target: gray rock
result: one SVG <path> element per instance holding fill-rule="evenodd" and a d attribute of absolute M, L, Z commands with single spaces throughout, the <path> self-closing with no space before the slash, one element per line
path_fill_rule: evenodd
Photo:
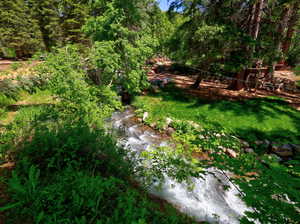
<path fill-rule="evenodd" d="M 172 119 L 167 117 L 166 120 L 166 125 L 168 126 L 174 121 Z"/>
<path fill-rule="evenodd" d="M 152 128 L 156 128 L 157 124 L 154 122 L 155 123 L 151 123 L 150 126 Z"/>
<path fill-rule="evenodd" d="M 175 131 L 175 129 L 170 127 L 168 128 L 167 128 L 166 132 L 168 135 L 172 135 Z"/>
<path fill-rule="evenodd" d="M 227 148 L 226 150 L 226 154 L 233 158 L 236 158 L 237 156 L 237 154 L 234 150 L 230 149 Z"/>
<path fill-rule="evenodd" d="M 285 144 L 281 146 L 272 145 L 272 152 L 279 156 L 284 157 L 294 156 L 293 155 L 293 149 L 291 145 L 289 144 Z"/>
<path fill-rule="evenodd" d="M 147 121 L 145 120 L 149 117 L 149 113 L 148 112 L 144 112 L 142 120 L 145 121 Z"/>
<path fill-rule="evenodd" d="M 262 141 L 257 140 L 258 141 L 255 141 L 256 146 L 257 145 L 261 145 L 265 143 Z"/>
<path fill-rule="evenodd" d="M 241 144 L 246 147 L 249 148 L 250 147 L 249 143 L 243 140 L 241 140 Z"/>
<path fill-rule="evenodd" d="M 294 144 L 290 144 L 295 151 L 299 153 L 300 153 L 300 145 Z"/>
<path fill-rule="evenodd" d="M 281 162 L 282 160 L 278 155 L 274 154 L 270 154 L 271 157 L 278 162 Z"/>
<path fill-rule="evenodd" d="M 264 141 L 264 145 L 265 144 L 268 146 L 272 143 L 268 140 L 266 138 Z"/>
<path fill-rule="evenodd" d="M 254 153 L 254 150 L 251 148 L 245 148 L 244 151 L 248 153 Z"/>

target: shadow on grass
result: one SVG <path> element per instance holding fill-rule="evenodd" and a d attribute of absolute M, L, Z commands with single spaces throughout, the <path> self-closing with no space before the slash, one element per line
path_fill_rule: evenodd
<path fill-rule="evenodd" d="M 154 97 L 160 97 L 165 101 L 171 101 L 188 102 L 193 101 L 195 98 L 185 93 L 184 90 L 179 88 L 172 84 L 170 84 L 165 87 L 161 89 L 160 90 L 160 91 L 155 93 L 151 92 L 147 95 Z"/>
<path fill-rule="evenodd" d="M 45 106 L 54 105 L 50 103 L 41 103 L 39 104 L 15 104 L 7 106 L 7 110 L 10 112 L 15 112 L 21 109 L 25 108 L 38 107 Z"/>
<path fill-rule="evenodd" d="M 211 101 L 204 99 L 198 99 L 194 104 L 189 107 L 193 108 L 197 108 L 204 105 L 208 105 L 211 110 L 225 111 L 229 111 L 238 116 L 255 116 L 258 121 L 261 122 L 270 117 L 279 119 L 280 115 L 284 114 L 290 117 L 296 121 L 294 122 L 300 122 L 300 115 L 295 115 L 299 112 L 289 106 L 288 103 L 283 100 L 278 99 L 258 98 L 253 99 L 248 99 L 236 101 L 228 101 L 224 100 L 216 101 Z"/>
<path fill-rule="evenodd" d="M 184 90 L 178 88 L 170 85 L 163 89 L 158 93 L 154 94 L 150 94 L 150 96 L 162 98 L 165 101 L 171 101 L 181 103 L 190 103 L 185 107 L 196 110 L 194 111 L 198 113 L 197 109 L 206 106 L 205 112 L 201 113 L 200 109 L 197 119 L 202 121 L 214 127 L 222 128 L 222 121 L 218 121 L 218 114 L 222 115 L 227 112 L 233 117 L 227 118 L 234 122 L 234 116 L 239 117 L 240 124 L 234 124 L 232 130 L 241 137 L 249 140 L 262 139 L 268 139 L 273 141 L 284 142 L 300 143 L 300 112 L 289 106 L 289 104 L 282 99 L 278 98 L 263 98 L 247 99 L 235 101 L 223 100 L 212 100 L 208 98 L 196 98 L 185 93 Z M 270 131 L 262 131 L 264 123 L 273 129 Z M 250 117 L 254 117 L 243 123 L 241 121 L 244 117 L 246 121 Z M 214 120 L 210 119 L 210 111 Z M 288 123 L 285 128 L 285 118 Z M 293 130 L 290 130 L 291 126 Z"/>

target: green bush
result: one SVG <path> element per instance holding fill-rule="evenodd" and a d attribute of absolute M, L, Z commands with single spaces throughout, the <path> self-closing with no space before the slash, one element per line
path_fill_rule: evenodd
<path fill-rule="evenodd" d="M 41 128 L 37 128 L 33 138 L 25 142 L 23 148 L 18 154 L 17 160 L 20 161 L 20 166 L 24 166 L 25 171 L 28 166 L 34 165 L 45 174 L 59 171 L 71 166 L 72 167 L 82 169 L 96 169 L 102 173 L 105 176 L 112 174 L 123 176 L 130 174 L 130 164 L 125 162 L 122 157 L 125 157 L 125 151 L 115 147 L 115 143 L 110 137 L 105 135 L 102 130 L 91 129 L 84 125 L 80 125 L 72 126 L 65 123 L 63 127 L 53 129 L 42 126 Z"/>
<path fill-rule="evenodd" d="M 68 224 L 75 223 L 85 224 L 86 223 L 138 223 L 183 223 L 185 219 L 174 216 L 172 217 L 164 216 L 153 203 L 149 201 L 145 195 L 132 188 L 125 182 L 120 179 L 113 177 L 102 177 L 98 175 L 93 176 L 83 171 L 78 171 L 68 168 L 52 175 L 51 179 L 43 180 L 41 173 L 38 169 L 33 166 L 29 168 L 28 176 L 20 177 L 14 173 L 9 183 L 14 202 L 1 210 L 11 209 L 11 218 L 9 223 L 15 223 L 16 220 L 22 220 L 22 222 L 41 223 L 47 224 L 62 223 Z M 17 217 L 12 215 L 17 213 Z"/>
<path fill-rule="evenodd" d="M 132 187 L 129 180 L 133 173 L 132 167 L 129 161 L 124 160 L 126 152 L 116 147 L 114 141 L 100 130 L 91 129 L 85 125 L 71 126 L 65 124 L 59 128 L 53 129 L 43 127 L 35 129 L 34 135 L 23 144 L 17 146 L 19 151 L 16 155 L 17 166 L 9 183 L 9 190 L 12 201 L 0 209 L 7 212 L 8 223 L 18 223 L 18 221 L 34 223 L 113 223 L 191 223 L 184 217 L 178 216 L 173 208 L 165 212 L 169 215 L 163 214 L 155 204 L 149 200 L 146 194 Z"/>
<path fill-rule="evenodd" d="M 12 99 L 8 97 L 2 93 L 0 91 L 0 109 L 1 107 L 3 108 L 8 106 L 9 105 L 13 104 L 15 101 Z"/>

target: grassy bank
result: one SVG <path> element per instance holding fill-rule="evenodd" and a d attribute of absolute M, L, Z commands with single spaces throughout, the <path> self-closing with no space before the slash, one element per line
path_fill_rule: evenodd
<path fill-rule="evenodd" d="M 182 120 L 190 120 L 201 123 L 204 127 L 219 126 L 225 129 L 236 134 L 241 137 L 250 141 L 258 139 L 267 139 L 272 141 L 300 143 L 300 112 L 290 107 L 287 103 L 280 99 L 265 98 L 244 100 L 245 101 L 229 101 L 225 100 L 217 101 L 212 101 L 205 99 L 194 98 L 190 96 L 185 95 L 180 89 L 169 88 L 158 93 L 145 96 L 139 96 L 135 98 L 134 105 L 139 108 L 143 108 L 150 113 L 153 122 L 167 117 L 171 117 Z"/>

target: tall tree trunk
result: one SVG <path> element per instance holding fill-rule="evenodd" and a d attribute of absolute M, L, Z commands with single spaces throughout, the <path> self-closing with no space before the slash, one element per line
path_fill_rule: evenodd
<path fill-rule="evenodd" d="M 197 89 L 199 86 L 203 78 L 203 75 L 206 75 L 204 74 L 200 71 L 200 72 L 195 81 L 190 87 L 194 89 Z M 199 67 L 200 67 L 200 68 L 204 66 L 202 65 L 206 65 L 207 68 L 209 68 L 209 67 L 214 60 L 211 56 L 209 59 L 208 57 L 207 61 L 206 59 L 204 63 L 203 61 Z"/>
<path fill-rule="evenodd" d="M 281 56 L 281 53 L 283 37 L 285 36 L 285 31 L 287 27 L 291 12 L 291 8 L 289 7 L 285 7 L 282 12 L 280 19 L 278 23 L 278 27 L 275 39 L 275 41 L 274 46 L 275 44 L 274 54 L 271 61 L 270 62 L 268 74 L 268 78 L 271 79 L 274 77 L 274 74 L 276 66 Z"/>
<path fill-rule="evenodd" d="M 264 5 L 267 0 L 257 0 L 257 1 L 253 6 L 251 13 L 249 25 L 248 30 L 248 34 L 253 38 L 251 39 L 256 40 L 258 36 L 260 28 L 261 19 L 264 6 Z M 233 90 L 240 90 L 244 88 L 245 88 L 245 80 L 247 77 L 247 68 L 245 68 L 244 71 L 239 72 L 236 76 L 236 80 L 233 81 L 229 88 Z M 255 46 L 251 48 L 247 47 L 245 50 L 247 51 L 250 58 L 251 59 L 253 54 L 255 50 Z"/>
<path fill-rule="evenodd" d="M 202 80 L 202 74 L 200 73 L 197 77 L 197 78 L 194 83 L 191 87 L 191 88 L 196 89 L 198 88 Z"/>
<path fill-rule="evenodd" d="M 260 27 L 261 17 L 264 4 L 265 0 L 260 0 L 254 5 L 256 5 L 254 13 L 253 24 L 252 24 L 253 26 L 251 30 L 251 34 L 250 34 L 253 39 L 255 40 L 257 39 Z"/>
<path fill-rule="evenodd" d="M 288 28 L 287 33 L 282 45 L 282 51 L 284 56 L 286 56 L 289 50 L 291 43 L 292 38 L 295 31 L 295 28 L 299 19 L 299 13 L 298 13 L 300 5 L 299 1 L 296 1 L 293 6 L 291 16 L 288 22 Z"/>
<path fill-rule="evenodd" d="M 235 80 L 233 80 L 233 81 L 228 88 L 232 90 L 241 90 L 245 88 L 245 81 L 247 77 L 247 69 L 245 69 L 243 70 L 236 75 Z"/>

